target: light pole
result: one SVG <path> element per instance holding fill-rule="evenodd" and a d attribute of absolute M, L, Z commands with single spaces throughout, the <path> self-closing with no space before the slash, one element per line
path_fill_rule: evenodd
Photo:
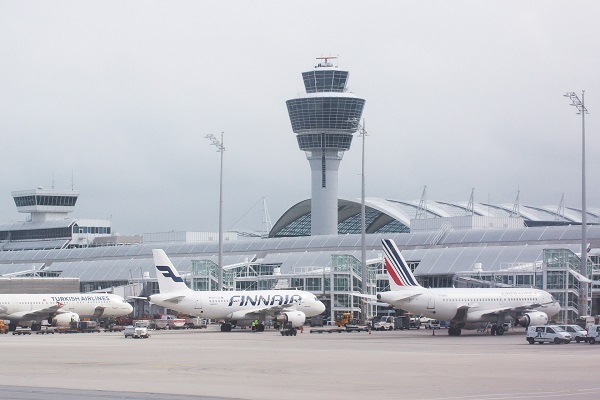
<path fill-rule="evenodd" d="M 368 276 L 367 271 L 366 248 L 366 217 L 365 194 L 365 138 L 367 134 L 365 127 L 365 121 L 364 118 L 359 135 L 362 136 L 362 157 L 361 180 L 361 252 L 362 272 L 361 276 L 362 282 L 362 293 L 367 296 L 368 293 Z M 363 316 L 363 323 L 367 323 L 368 313 L 368 304 L 364 298 L 363 301 L 363 306 L 361 311 Z"/>
<path fill-rule="evenodd" d="M 587 224 L 586 194 L 585 149 L 585 116 L 588 112 L 584 104 L 584 97 L 585 91 L 582 89 L 581 101 L 575 92 L 569 92 L 564 95 L 564 97 L 568 97 L 572 102 L 572 106 L 576 107 L 578 112 L 576 113 L 582 115 L 582 230 L 581 253 L 581 258 L 580 273 L 585 277 L 589 279 L 590 278 L 587 270 L 587 240 L 586 236 Z M 586 289 L 584 292 L 584 305 L 585 309 L 582 314 L 580 309 L 580 315 L 590 315 L 591 311 L 590 307 L 589 284 L 586 284 Z"/>
<path fill-rule="evenodd" d="M 362 265 L 361 272 L 361 276 L 362 282 L 361 291 L 364 295 L 368 294 L 368 280 L 366 254 L 366 217 L 365 194 L 365 137 L 368 135 L 365 126 L 365 120 L 363 119 L 362 125 L 356 120 L 351 121 L 359 128 L 359 134 L 362 138 L 361 190 L 361 261 Z M 363 298 L 362 303 L 361 312 L 364 324 L 366 323 L 368 308 L 367 302 Z"/>
<path fill-rule="evenodd" d="M 220 152 L 220 173 L 219 196 L 219 235 L 218 242 L 219 240 L 218 261 L 219 266 L 218 283 L 218 290 L 221 291 L 223 290 L 223 229 L 222 218 L 223 196 L 223 152 L 225 151 L 225 147 L 223 145 L 223 132 L 221 132 L 221 136 L 220 141 L 212 134 L 207 135 L 204 137 L 210 140 L 212 145 L 216 146 L 218 152 Z"/>

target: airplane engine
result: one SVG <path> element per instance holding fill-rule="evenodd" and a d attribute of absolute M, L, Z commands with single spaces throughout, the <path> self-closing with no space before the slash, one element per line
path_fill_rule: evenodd
<path fill-rule="evenodd" d="M 55 315 L 52 319 L 52 325 L 55 326 L 69 326 L 71 322 L 79 322 L 80 319 L 78 313 L 68 312 L 67 313 L 63 313 Z"/>
<path fill-rule="evenodd" d="M 520 325 L 524 327 L 528 327 L 530 325 L 544 325 L 548 323 L 548 315 L 543 312 L 538 311 L 526 313 L 521 316 L 516 318 L 515 325 Z"/>
<path fill-rule="evenodd" d="M 293 327 L 300 327 L 304 324 L 306 320 L 306 316 L 303 312 L 299 311 L 292 311 L 288 312 L 284 312 L 280 314 L 276 318 L 278 322 L 282 323 L 291 322 Z"/>

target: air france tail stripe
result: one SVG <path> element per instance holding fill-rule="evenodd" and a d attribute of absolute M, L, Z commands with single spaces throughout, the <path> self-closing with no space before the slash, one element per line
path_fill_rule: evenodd
<path fill-rule="evenodd" d="M 389 276 L 391 277 L 396 285 L 403 286 L 402 282 L 399 278 L 397 273 L 396 272 L 390 264 L 389 260 L 387 258 L 384 258 L 385 266 Z"/>
<path fill-rule="evenodd" d="M 397 248 L 393 242 L 392 244 L 391 250 L 393 254 L 393 260 L 397 266 L 401 271 L 406 283 L 410 286 L 419 286 L 409 268 L 403 259 Z"/>
<path fill-rule="evenodd" d="M 395 283 L 402 286 L 421 286 L 416 281 L 409 268 L 406 264 L 394 243 L 390 240 L 383 240 L 383 247 L 390 265 L 388 272 L 392 269 L 395 273 L 392 277 Z M 398 278 L 403 282 L 397 283 Z"/>

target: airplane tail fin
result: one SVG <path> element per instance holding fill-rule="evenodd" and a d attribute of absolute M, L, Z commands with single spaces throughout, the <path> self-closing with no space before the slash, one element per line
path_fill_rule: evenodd
<path fill-rule="evenodd" d="M 152 249 L 155 266 L 157 271 L 156 272 L 160 293 L 166 293 L 190 290 L 181 277 L 166 254 L 163 249 Z"/>
<path fill-rule="evenodd" d="M 404 290 L 408 288 L 422 288 L 417 281 L 394 241 L 390 239 L 383 239 L 382 243 L 385 254 L 384 261 L 387 272 L 391 290 Z"/>

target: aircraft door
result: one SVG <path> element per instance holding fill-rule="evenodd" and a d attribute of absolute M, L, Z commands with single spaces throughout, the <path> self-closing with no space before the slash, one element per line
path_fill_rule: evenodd
<path fill-rule="evenodd" d="M 201 310 L 202 308 L 202 298 L 200 297 L 199 296 L 196 300 L 195 307 L 193 307 L 197 310 Z"/>
<path fill-rule="evenodd" d="M 428 304 L 427 308 L 430 309 L 435 309 L 435 296 L 434 294 L 430 294 L 428 300 Z"/>

